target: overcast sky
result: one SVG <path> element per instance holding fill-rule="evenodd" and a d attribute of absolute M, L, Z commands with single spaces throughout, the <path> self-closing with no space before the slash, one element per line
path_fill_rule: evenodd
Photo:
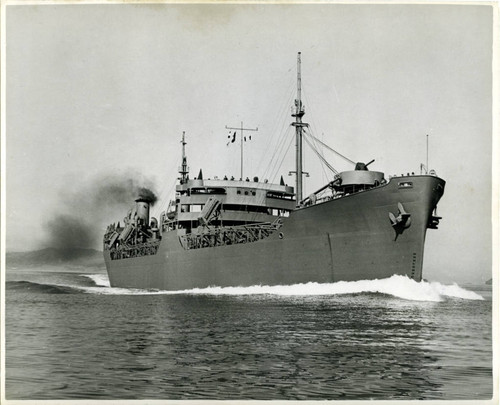
<path fill-rule="evenodd" d="M 420 171 L 420 163 L 426 162 L 426 134 L 430 134 L 429 165 L 448 183 L 437 213 L 444 217 L 438 230 L 428 230 L 423 277 L 434 280 L 464 282 L 488 280 L 491 276 L 492 6 L 419 5 L 170 5 L 71 5 L 7 6 L 7 117 L 7 249 L 13 251 L 47 247 L 46 224 L 55 215 L 69 209 L 86 219 L 95 217 L 98 229 L 125 216 L 121 211 L 104 222 L 88 205 L 75 203 L 75 195 L 84 200 L 93 183 L 107 176 L 135 173 L 152 184 L 162 199 L 155 210 L 163 209 L 172 195 L 180 159 L 180 137 L 186 130 L 188 163 L 193 177 L 202 168 L 205 177 L 239 175 L 239 150 L 236 143 L 226 147 L 229 126 L 259 127 L 245 148 L 245 175 L 277 181 L 282 174 L 289 185 L 295 181 L 287 172 L 294 169 L 293 144 L 283 159 L 284 150 L 293 142 L 290 111 L 294 96 L 297 51 L 301 51 L 306 117 L 317 137 L 355 161 L 376 161 L 369 167 L 389 175 Z M 322 186 L 329 178 L 310 152 L 305 156 L 305 170 L 312 174 L 306 181 L 305 195 Z M 325 156 L 337 170 L 351 170 L 352 166 L 326 151 Z M 100 237 L 93 247 L 101 248 Z"/>

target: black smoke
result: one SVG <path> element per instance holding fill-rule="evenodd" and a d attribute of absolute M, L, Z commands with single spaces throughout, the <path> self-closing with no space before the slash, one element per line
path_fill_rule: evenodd
<path fill-rule="evenodd" d="M 75 215 L 67 214 L 61 214 L 54 217 L 47 221 L 46 226 L 49 236 L 49 246 L 57 248 L 89 248 L 95 244 L 93 238 L 94 230 L 93 232 L 92 224 L 88 223 Z"/>
<path fill-rule="evenodd" d="M 111 175 L 95 178 L 88 182 L 76 184 L 70 183 L 61 188 L 60 197 L 60 204 L 49 217 L 45 224 L 46 239 L 43 246 L 63 249 L 94 248 L 102 249 L 102 237 L 108 224 L 119 222 L 123 223 L 123 219 L 134 205 L 137 198 L 146 199 L 152 206 L 157 200 L 153 183 L 136 173 L 128 173 L 120 175 Z"/>
<path fill-rule="evenodd" d="M 138 197 L 146 201 L 153 207 L 157 200 L 157 197 L 154 192 L 147 188 L 142 187 L 144 188 L 140 188 L 138 193 Z"/>

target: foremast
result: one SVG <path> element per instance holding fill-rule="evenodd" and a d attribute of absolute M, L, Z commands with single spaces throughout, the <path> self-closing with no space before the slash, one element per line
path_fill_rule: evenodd
<path fill-rule="evenodd" d="M 187 157 L 185 151 L 185 146 L 187 142 L 185 140 L 185 131 L 183 131 L 181 143 L 182 145 L 182 162 L 181 166 L 178 171 L 181 176 L 179 177 L 180 183 L 180 184 L 184 184 L 188 181 L 189 168 L 187 165 Z"/>
<path fill-rule="evenodd" d="M 295 172 L 296 176 L 296 205 L 299 206 L 303 198 L 303 174 L 304 174 L 302 165 L 303 159 L 302 144 L 303 128 L 308 126 L 308 124 L 301 121 L 305 113 L 304 105 L 302 104 L 301 95 L 301 52 L 298 52 L 297 59 L 297 97 L 295 100 L 295 110 L 292 114 L 292 117 L 295 117 L 295 122 L 291 123 L 296 129 L 296 168 Z"/>

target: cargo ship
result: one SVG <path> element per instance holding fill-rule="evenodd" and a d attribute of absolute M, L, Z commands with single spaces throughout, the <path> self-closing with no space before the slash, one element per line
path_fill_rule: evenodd
<path fill-rule="evenodd" d="M 353 164 L 352 170 L 335 173 L 334 178 L 318 190 L 304 197 L 302 146 L 308 124 L 303 121 L 305 110 L 301 98 L 301 56 L 299 52 L 297 59 L 297 95 L 292 111 L 296 148 L 295 187 L 284 184 L 282 176 L 279 184 L 247 178 L 233 179 L 204 179 L 201 170 L 198 176 L 190 178 L 187 162 L 185 133 L 182 137 L 181 163 L 175 197 L 158 219 L 150 216 L 151 200 L 148 195 L 140 195 L 122 222 L 109 225 L 104 236 L 103 252 L 111 287 L 163 290 L 185 290 L 215 286 L 287 285 L 312 282 L 323 283 L 387 278 L 393 275 L 403 275 L 418 281 L 422 279 L 425 235 L 428 229 L 437 229 L 441 217 L 436 214 L 437 204 L 444 192 L 445 181 L 431 171 L 385 178 L 384 173 L 367 169 L 372 162 Z"/>

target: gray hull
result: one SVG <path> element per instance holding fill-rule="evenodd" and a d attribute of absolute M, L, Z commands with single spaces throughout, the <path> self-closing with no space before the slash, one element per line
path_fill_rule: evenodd
<path fill-rule="evenodd" d="M 443 193 L 445 183 L 442 179 L 432 176 L 408 176 L 393 179 L 383 186 L 296 210 L 283 220 L 283 226 L 267 238 L 252 243 L 188 250 L 183 249 L 176 231 L 164 233 L 157 255 L 117 260 L 111 260 L 109 251 L 105 251 L 105 260 L 111 286 L 118 287 L 165 290 L 180 290 L 218 286 L 284 285 L 311 282 L 326 283 L 390 277 L 395 274 L 407 276 L 418 281 L 422 278 L 425 235 L 432 216 L 432 212 Z M 404 229 L 394 229 L 388 214 L 398 215 L 398 202 L 411 216 L 411 225 Z M 401 188 L 401 181 L 412 182 L 412 188 Z"/>

